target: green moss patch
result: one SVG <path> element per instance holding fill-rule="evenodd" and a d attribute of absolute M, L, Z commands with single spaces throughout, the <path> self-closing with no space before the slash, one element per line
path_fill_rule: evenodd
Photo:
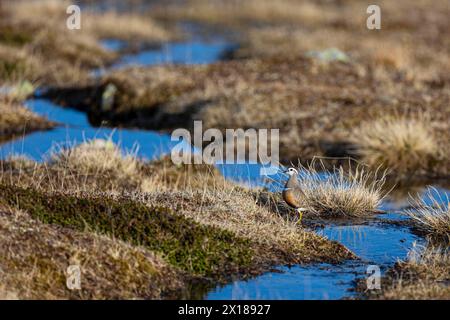
<path fill-rule="evenodd" d="M 114 200 L 110 198 L 80 198 L 73 196 L 58 194 L 50 195 L 31 189 L 24 189 L 3 184 L 0 188 L 1 192 L 0 201 L 6 204 L 28 212 L 31 216 L 46 223 L 55 224 L 79 230 L 84 230 L 88 229 L 126 241 L 136 245 L 141 245 L 153 251 L 161 252 L 170 263 L 192 274 L 217 278 L 221 278 L 232 272 L 237 272 L 250 267 L 254 253 L 248 240 L 236 237 L 233 233 L 209 226 L 203 226 L 190 219 L 181 216 L 163 207 L 150 207 L 128 200 Z"/>

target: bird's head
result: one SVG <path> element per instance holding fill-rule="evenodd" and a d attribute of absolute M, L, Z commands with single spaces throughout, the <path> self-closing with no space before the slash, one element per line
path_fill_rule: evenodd
<path fill-rule="evenodd" d="M 297 175 L 298 173 L 298 171 L 294 168 L 292 167 L 285 171 L 285 173 L 286 173 L 290 176 Z"/>

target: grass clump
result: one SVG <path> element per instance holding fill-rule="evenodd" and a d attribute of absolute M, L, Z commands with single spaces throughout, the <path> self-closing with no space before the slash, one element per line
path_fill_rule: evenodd
<path fill-rule="evenodd" d="M 20 211 L 1 207 L 0 212 L 0 248 L 2 252 L 0 259 L 0 275 L 2 282 L 0 289 L 0 297 L 15 299 L 159 299 L 173 296 L 174 292 L 183 288 L 183 280 L 179 271 L 169 265 L 159 256 L 141 247 L 132 246 L 121 241 L 92 233 L 80 232 L 54 225 L 45 224 Z M 66 285 L 66 271 L 69 265 L 79 265 L 81 272 L 81 290 L 69 290 Z"/>
<path fill-rule="evenodd" d="M 450 240 L 450 205 L 448 195 L 444 196 L 440 195 L 437 190 L 433 188 L 429 188 L 424 197 L 420 200 L 414 198 L 411 202 L 412 209 L 407 210 L 406 213 L 413 221 L 419 229 L 433 236 L 442 237 Z M 425 199 L 430 199 L 430 203 L 427 203 Z"/>
<path fill-rule="evenodd" d="M 323 170 L 319 171 L 312 165 L 306 169 L 304 168 L 299 172 L 300 178 L 298 182 L 301 193 L 300 204 L 312 213 L 322 217 L 355 217 L 368 215 L 376 212 L 385 195 L 382 189 L 385 182 L 385 174 L 379 175 L 366 170 L 360 167 L 346 170 L 342 167 L 336 168 L 332 170 Z"/>
<path fill-rule="evenodd" d="M 0 200 L 10 206 L 18 208 L 27 212 L 33 217 L 45 223 L 58 225 L 81 231 L 89 229 L 95 232 L 113 237 L 163 254 L 165 259 L 171 264 L 195 275 L 214 277 L 219 278 L 230 272 L 236 272 L 242 268 L 250 267 L 254 253 L 248 240 L 238 238 L 230 232 L 211 227 L 204 226 L 162 207 L 148 207 L 130 200 L 114 200 L 108 197 L 90 198 L 82 198 L 68 195 L 56 194 L 47 194 L 31 189 L 24 189 L 3 185 Z"/>
<path fill-rule="evenodd" d="M 145 174 L 144 163 L 139 160 L 133 152 L 122 152 L 119 146 L 115 144 L 109 139 L 94 139 L 75 146 L 58 146 L 54 148 L 47 158 L 47 162 L 39 163 L 28 161 L 25 166 L 23 162 L 13 158 L 3 162 L 1 178 L 2 181 L 9 181 L 19 186 L 37 188 L 50 192 L 63 190 L 75 193 L 96 191 L 101 192 L 111 192 L 115 193 L 148 191 L 152 188 L 157 188 L 158 182 L 152 174 Z"/>
<path fill-rule="evenodd" d="M 450 256 L 448 248 L 434 247 L 428 247 L 424 249 L 415 248 L 410 252 L 408 261 L 398 262 L 392 269 L 387 272 L 387 276 L 382 284 L 382 292 L 374 296 L 374 298 L 381 299 L 410 300 L 429 300 L 433 299 L 442 300 L 448 300 L 450 296 L 450 287 L 448 283 L 450 276 Z"/>
<path fill-rule="evenodd" d="M 131 184 L 136 181 L 139 174 L 139 164 L 134 154 L 123 154 L 119 147 L 110 140 L 96 139 L 95 140 L 87 141 L 75 147 L 63 148 L 59 150 L 54 150 L 50 158 L 50 166 L 71 172 L 75 172 L 87 176 L 97 176 L 108 175 L 115 176 L 117 180 L 121 180 L 125 183 L 126 179 Z"/>
<path fill-rule="evenodd" d="M 4 141 L 8 139 L 38 130 L 43 130 L 52 128 L 55 124 L 35 114 L 17 102 L 12 101 L 9 99 L 0 97 L 0 141 Z"/>
<path fill-rule="evenodd" d="M 26 50 L 19 48 L 5 45 L 0 42 L 0 80 L 7 82 L 17 82 L 19 79 L 28 78 L 34 79 L 33 76 L 38 70 L 39 59 L 32 57 L 28 56 Z"/>
<path fill-rule="evenodd" d="M 440 152 L 437 140 L 434 137 L 430 129 L 430 124 L 423 118 L 412 119 L 414 118 L 399 117 L 401 118 L 384 118 L 364 123 L 353 132 L 354 140 L 358 147 L 363 162 L 376 167 L 381 165 L 400 175 L 415 173 L 422 170 L 427 170 L 438 163 Z"/>

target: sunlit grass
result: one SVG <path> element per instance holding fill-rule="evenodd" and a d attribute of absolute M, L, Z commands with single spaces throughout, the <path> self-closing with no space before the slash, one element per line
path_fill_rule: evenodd
<path fill-rule="evenodd" d="M 450 241 L 450 203 L 448 194 L 442 195 L 434 188 L 429 188 L 426 193 L 422 197 L 422 199 L 412 199 L 411 204 L 413 208 L 406 211 L 406 213 L 415 223 L 419 228 L 431 235 L 438 236 L 442 236 L 448 238 Z M 429 202 L 426 202 L 428 198 Z"/>
<path fill-rule="evenodd" d="M 438 162 L 440 151 L 437 141 L 431 130 L 429 120 L 423 116 L 412 117 L 400 116 L 398 117 L 380 118 L 380 119 L 362 123 L 352 134 L 352 139 L 357 146 L 363 162 L 373 167 L 377 167 L 381 165 L 396 174 L 411 174 L 421 170 L 426 170 Z"/>
<path fill-rule="evenodd" d="M 324 217 L 353 217 L 369 215 L 377 211 L 377 209 L 386 194 L 382 189 L 385 182 L 385 173 L 372 172 L 363 167 L 359 167 L 348 169 L 342 167 L 338 167 L 332 170 L 326 170 L 323 166 L 320 172 L 312 165 L 305 168 L 300 168 L 298 185 L 299 185 L 301 206 L 314 214 Z"/>

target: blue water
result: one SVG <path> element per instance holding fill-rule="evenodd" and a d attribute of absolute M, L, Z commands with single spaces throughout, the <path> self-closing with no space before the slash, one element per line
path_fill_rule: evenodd
<path fill-rule="evenodd" d="M 353 287 L 353 282 L 356 277 L 363 277 L 368 264 L 376 264 L 383 268 L 393 264 L 398 259 L 403 259 L 415 241 L 421 241 L 404 228 L 390 227 L 375 220 L 365 225 L 328 225 L 323 229 L 315 230 L 332 240 L 339 241 L 358 255 L 363 261 L 353 261 L 338 265 L 317 264 L 304 266 L 280 267 L 277 272 L 270 272 L 247 281 L 235 281 L 228 285 L 216 288 L 206 295 L 205 299 L 338 299 L 354 295 L 349 289 Z M 100 128 L 92 127 L 84 113 L 70 109 L 60 107 L 43 99 L 27 100 L 27 106 L 36 113 L 61 124 L 56 128 L 48 131 L 33 133 L 21 138 L 0 145 L 0 158 L 5 158 L 11 155 L 22 154 L 38 161 L 44 161 L 53 148 L 68 145 L 72 146 L 94 138 L 110 138 L 125 150 L 134 150 L 139 157 L 146 159 L 153 159 L 169 153 L 171 149 L 179 141 L 171 141 L 169 135 L 143 130 Z M 172 43 L 166 44 L 159 50 L 151 50 L 123 57 L 113 68 L 120 68 L 131 64 L 150 65 L 165 63 L 210 63 L 218 60 L 224 51 L 230 49 L 230 44 L 224 41 L 204 42 L 195 38 L 193 42 Z M 243 164 L 241 165 L 216 165 L 225 177 L 252 187 L 264 186 L 273 191 L 278 191 L 285 178 L 281 173 L 267 178 L 259 173 L 262 166 Z M 112 50 L 116 50 L 121 46 L 120 42 L 110 41 L 103 44 Z M 383 217 L 398 220 L 404 216 L 391 212 Z M 396 210 L 394 203 L 386 202 L 385 208 Z"/>
<path fill-rule="evenodd" d="M 136 150 L 138 156 L 144 159 L 153 159 L 158 158 L 165 154 L 169 154 L 173 146 L 179 143 L 178 141 L 171 141 L 170 136 L 150 131 L 127 129 L 95 128 L 90 126 L 85 114 L 75 110 L 65 108 L 61 108 L 46 100 L 37 99 L 28 101 L 27 106 L 37 114 L 45 116 L 50 120 L 63 124 L 52 130 L 35 132 L 18 139 L 0 145 L 0 158 L 6 158 L 12 155 L 21 154 L 37 161 L 45 160 L 49 154 L 55 147 L 68 146 L 73 146 L 88 140 L 100 138 L 102 139 L 109 138 L 113 141 L 118 144 L 126 151 Z"/>
<path fill-rule="evenodd" d="M 329 239 L 338 241 L 343 244 L 352 251 L 360 258 L 369 263 L 376 264 L 381 266 L 395 263 L 398 259 L 404 259 L 407 255 L 408 251 L 412 246 L 414 242 L 422 241 L 420 238 L 410 233 L 409 229 L 392 226 L 381 225 L 377 223 L 357 226 L 326 226 L 325 229 L 317 233 L 325 235 Z"/>
<path fill-rule="evenodd" d="M 225 52 L 233 47 L 230 43 L 224 40 L 216 39 L 214 42 L 197 40 L 185 42 L 164 43 L 161 48 L 142 51 L 136 54 L 124 55 L 112 68 L 114 69 L 132 65 L 144 66 L 166 64 L 206 64 L 216 62 L 223 54 Z M 115 46 L 110 43 L 109 46 Z"/>
<path fill-rule="evenodd" d="M 349 297 L 355 295 L 349 291 L 355 278 L 355 271 L 362 272 L 361 266 L 348 263 L 340 265 L 318 264 L 302 267 L 303 266 L 285 267 L 277 268 L 278 272 L 267 273 L 248 281 L 236 281 L 229 285 L 222 287 L 218 287 L 207 295 L 206 299 L 213 300 L 229 299 L 234 300 L 276 300 L 280 299 L 295 300 L 330 300 L 340 299 L 345 296 Z"/>
<path fill-rule="evenodd" d="M 364 277 L 368 266 L 373 265 L 378 265 L 382 271 L 400 259 L 405 259 L 414 243 L 419 243 L 423 241 L 405 228 L 393 227 L 387 227 L 375 222 L 370 225 L 350 226 L 327 225 L 324 229 L 317 232 L 332 240 L 338 241 L 354 252 L 362 261 L 347 262 L 341 265 L 318 264 L 303 266 L 286 267 L 278 268 L 278 272 L 271 272 L 247 281 L 235 281 L 228 285 L 217 288 L 207 295 L 205 299 L 277 299 L 300 300 L 331 299 L 338 299 L 355 296 L 355 292 L 349 291 L 357 277 Z"/>
<path fill-rule="evenodd" d="M 104 39 L 106 40 L 102 40 L 101 43 L 102 47 L 110 51 L 116 52 L 120 51 L 126 47 L 126 42 L 116 39 Z"/>

